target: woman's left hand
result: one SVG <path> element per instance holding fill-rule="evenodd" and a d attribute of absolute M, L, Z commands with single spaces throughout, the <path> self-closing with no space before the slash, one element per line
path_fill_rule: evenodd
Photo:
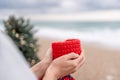
<path fill-rule="evenodd" d="M 52 61 L 52 52 L 51 48 L 49 48 L 46 53 L 45 57 L 42 59 L 44 60 L 42 60 L 31 68 L 31 69 L 37 77 L 39 80 L 41 80 L 45 73 L 47 69 Z"/>

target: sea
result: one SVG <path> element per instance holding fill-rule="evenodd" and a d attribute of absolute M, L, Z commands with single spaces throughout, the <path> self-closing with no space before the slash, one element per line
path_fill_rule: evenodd
<path fill-rule="evenodd" d="M 118 48 L 119 50 L 120 44 L 120 21 L 108 22 L 51 22 L 53 21 L 47 22 L 34 21 L 30 23 L 35 27 L 35 29 L 38 31 L 34 34 L 39 37 L 41 36 L 53 38 L 66 39 L 70 39 L 68 38 L 73 39 L 73 38 L 80 39 L 81 41 L 90 42 L 95 42 L 100 44 L 104 44 L 106 46 L 110 46 L 116 48 Z M 0 24 L 2 26 L 3 26 L 3 22 L 1 19 Z M 0 29 L 3 29 L 3 27 L 0 27 Z"/>

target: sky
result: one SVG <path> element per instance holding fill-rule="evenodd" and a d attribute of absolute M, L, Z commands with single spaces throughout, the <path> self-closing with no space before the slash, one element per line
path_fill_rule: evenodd
<path fill-rule="evenodd" d="M 29 12 L 33 11 L 32 12 L 38 13 L 36 12 L 41 13 L 72 13 L 77 12 L 88 11 L 103 10 L 115 10 L 115 9 L 119 10 L 120 8 L 120 0 L 0 0 L 0 10 L 4 11 L 5 10 L 12 11 L 10 10 L 16 11 Z"/>
<path fill-rule="evenodd" d="M 48 18 L 55 20 L 55 21 L 59 19 L 64 20 L 62 19 L 67 19 L 66 22 L 69 18 L 70 20 L 87 21 L 92 21 L 90 20 L 97 21 L 104 21 L 102 20 L 111 21 L 120 21 L 120 16 L 119 18 L 120 12 L 120 0 L 0 0 L 0 19 L 3 19 L 8 17 L 9 15 L 24 16 L 31 19 L 36 20 L 48 20 Z"/>

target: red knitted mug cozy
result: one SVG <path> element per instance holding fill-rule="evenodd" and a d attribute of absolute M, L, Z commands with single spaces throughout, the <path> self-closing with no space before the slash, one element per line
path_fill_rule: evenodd
<path fill-rule="evenodd" d="M 64 42 L 54 42 L 52 43 L 52 47 L 53 59 L 54 59 L 63 55 L 73 52 L 80 55 L 81 51 L 82 52 L 80 40 L 78 39 L 69 39 Z"/>
<path fill-rule="evenodd" d="M 80 55 L 82 51 L 81 44 L 79 39 L 69 39 L 63 42 L 54 42 L 52 43 L 52 47 L 53 59 L 57 58 L 66 54 L 73 52 Z M 58 80 L 76 80 L 69 75 L 67 76 L 66 76 Z"/>

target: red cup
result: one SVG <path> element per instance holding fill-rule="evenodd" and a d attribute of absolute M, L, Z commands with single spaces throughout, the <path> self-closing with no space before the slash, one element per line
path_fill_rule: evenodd
<path fill-rule="evenodd" d="M 52 43 L 52 47 L 53 59 L 57 58 L 66 54 L 68 54 L 72 52 L 73 52 L 80 55 L 82 51 L 81 44 L 79 39 L 69 39 L 63 42 L 54 42 Z"/>

